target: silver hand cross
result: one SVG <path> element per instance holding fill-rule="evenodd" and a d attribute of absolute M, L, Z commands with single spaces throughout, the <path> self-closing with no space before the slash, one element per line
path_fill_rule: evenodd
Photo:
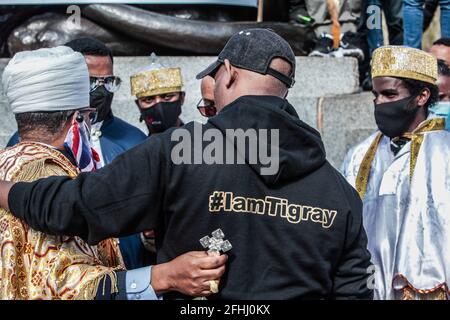
<path fill-rule="evenodd" d="M 208 253 L 219 253 L 219 255 L 221 251 L 224 253 L 232 249 L 232 245 L 231 244 L 228 240 L 224 240 L 225 236 L 222 230 L 218 229 L 212 232 L 212 237 L 206 236 L 200 239 L 200 242 L 203 247 L 203 248 L 208 249 Z"/>

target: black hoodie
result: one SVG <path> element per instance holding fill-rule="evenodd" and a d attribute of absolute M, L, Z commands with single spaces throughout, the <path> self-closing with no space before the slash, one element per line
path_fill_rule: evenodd
<path fill-rule="evenodd" d="M 104 238 L 122 236 L 152 229 L 157 229 L 158 262 L 166 262 L 187 251 L 202 250 L 199 239 L 220 227 L 233 247 L 229 254 L 227 272 L 222 280 L 218 298 L 242 299 L 347 298 L 372 298 L 372 292 L 367 286 L 369 277 L 370 255 L 366 248 L 367 240 L 362 224 L 362 204 L 356 192 L 326 160 L 324 148 L 319 133 L 301 121 L 294 109 L 286 100 L 270 96 L 244 96 L 231 103 L 204 125 L 190 123 L 182 127 L 183 131 L 169 131 L 152 137 L 142 144 L 118 157 L 113 163 L 94 173 L 80 175 L 74 180 L 62 177 L 54 177 L 31 183 L 17 183 L 11 190 L 9 200 L 11 212 L 35 229 L 52 234 L 78 235 L 93 245 Z M 255 129 L 257 133 L 277 128 L 279 135 L 278 144 L 275 136 L 262 145 L 278 150 L 279 169 L 275 174 L 267 175 L 261 174 L 268 162 L 250 158 L 248 151 L 241 158 L 243 164 L 174 164 L 174 151 L 184 133 L 191 138 L 184 140 L 185 146 L 191 144 L 191 159 L 205 151 L 210 142 L 196 140 L 194 132 L 215 128 L 213 136 L 225 137 L 229 129 Z M 235 154 L 243 154 L 236 141 L 225 138 L 221 149 L 234 148 Z"/>

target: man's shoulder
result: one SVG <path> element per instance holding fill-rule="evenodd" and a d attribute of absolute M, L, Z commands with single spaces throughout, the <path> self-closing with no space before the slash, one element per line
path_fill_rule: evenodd
<path fill-rule="evenodd" d="M 359 153 L 364 153 L 368 150 L 370 146 L 376 138 L 380 133 L 379 131 L 376 131 L 366 138 L 352 147 L 348 152 L 347 155 L 351 155 Z"/>
<path fill-rule="evenodd" d="M 355 162 L 356 161 L 357 162 L 362 161 L 362 159 L 373 142 L 380 133 L 381 132 L 377 131 L 366 138 L 349 149 L 344 159 L 343 166 L 344 167 Z"/>
<path fill-rule="evenodd" d="M 14 146 L 6 149 L 0 153 L 0 176 L 2 179 L 16 181 L 32 181 L 44 177 L 52 175 L 60 175 L 77 176 L 77 170 L 63 154 L 58 151 L 43 144 L 32 142 L 22 142 Z"/>
<path fill-rule="evenodd" d="M 436 130 L 434 131 L 430 131 L 425 133 L 425 135 L 430 137 L 432 139 L 442 140 L 446 141 L 450 146 L 450 131 L 448 130 Z"/>
<path fill-rule="evenodd" d="M 45 155 L 49 155 L 47 148 L 43 144 L 37 143 L 22 142 L 6 148 L 0 152 L 0 167 L 7 164 L 6 162 L 10 163 L 15 160 L 18 161 L 32 161 Z"/>
<path fill-rule="evenodd" d="M 437 131 L 432 131 L 424 133 L 424 138 L 422 143 L 420 149 L 424 151 L 422 154 L 426 157 L 433 157 L 439 154 L 444 157 L 450 156 L 450 131 L 444 130 L 435 130 Z"/>
<path fill-rule="evenodd" d="M 122 152 L 127 150 L 141 143 L 147 139 L 147 137 L 141 130 L 119 118 L 114 116 L 109 122 L 102 126 L 101 132 L 102 132 L 101 140 L 103 144 L 107 141 L 111 144 L 119 146 Z"/>
<path fill-rule="evenodd" d="M 351 148 L 347 153 L 344 159 L 340 169 L 341 172 L 347 181 L 355 188 L 356 176 L 364 157 L 372 144 L 380 133 L 377 131 L 362 141 Z"/>
<path fill-rule="evenodd" d="M 117 130 L 123 130 L 120 134 L 127 136 L 134 136 L 139 139 L 144 140 L 147 138 L 147 137 L 144 132 L 135 126 L 125 121 L 118 117 L 114 116 L 110 125 L 112 129 Z"/>

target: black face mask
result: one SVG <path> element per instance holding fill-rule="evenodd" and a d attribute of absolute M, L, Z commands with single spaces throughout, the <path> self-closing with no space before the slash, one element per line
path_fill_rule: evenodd
<path fill-rule="evenodd" d="M 96 108 L 97 112 L 96 122 L 100 122 L 107 119 L 111 114 L 111 106 L 114 94 L 106 90 L 104 86 L 102 85 L 90 93 L 90 105 L 92 108 Z"/>
<path fill-rule="evenodd" d="M 170 128 L 175 127 L 179 116 L 181 113 L 181 102 L 182 101 L 178 100 L 173 102 L 161 102 L 156 104 L 150 108 L 145 109 L 139 108 L 141 112 L 140 121 L 145 121 L 150 133 L 160 133 Z"/>
<path fill-rule="evenodd" d="M 418 106 L 411 106 L 411 104 L 418 95 L 414 95 L 397 101 L 380 104 L 375 104 L 375 120 L 380 131 L 385 135 L 391 138 L 399 137 L 406 132 L 415 118 L 419 108 Z"/>

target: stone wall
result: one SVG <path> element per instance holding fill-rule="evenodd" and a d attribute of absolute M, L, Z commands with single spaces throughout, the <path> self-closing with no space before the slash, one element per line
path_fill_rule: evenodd
<path fill-rule="evenodd" d="M 323 137 L 330 162 L 336 166 L 340 165 L 349 147 L 366 137 L 376 129 L 373 117 L 372 93 L 358 93 L 358 73 L 356 60 L 351 58 L 333 59 L 297 57 L 296 84 L 289 94 L 288 99 L 296 109 L 301 119 L 321 132 Z M 195 75 L 209 64 L 214 61 L 214 57 L 160 57 L 161 63 L 168 67 L 181 66 L 185 85 L 186 99 L 183 109 L 182 118 L 185 122 L 192 121 L 206 121 L 196 110 L 196 105 L 200 98 L 199 81 L 195 79 Z M 123 83 L 120 89 L 115 95 L 113 109 L 115 114 L 145 131 L 145 125 L 138 122 L 139 114 L 133 99 L 130 95 L 130 88 L 129 77 L 150 62 L 148 57 L 120 57 L 115 59 L 115 73 L 122 78 Z M 10 111 L 4 96 L 0 96 L 0 148 L 5 146 L 10 136 L 16 129 L 14 117 Z M 0 75 L 7 62 L 7 59 L 0 59 Z"/>

